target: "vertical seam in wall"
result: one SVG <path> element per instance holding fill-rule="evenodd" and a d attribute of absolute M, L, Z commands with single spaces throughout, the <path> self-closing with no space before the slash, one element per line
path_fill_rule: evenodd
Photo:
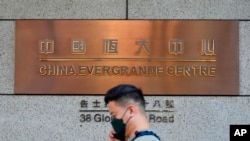
<path fill-rule="evenodd" d="M 128 0 L 126 0 L 126 20 L 128 20 Z"/>

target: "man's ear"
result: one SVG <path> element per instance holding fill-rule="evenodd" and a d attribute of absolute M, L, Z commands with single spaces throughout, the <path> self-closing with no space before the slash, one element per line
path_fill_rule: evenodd
<path fill-rule="evenodd" d="M 128 106 L 128 112 L 129 112 L 131 117 L 132 117 L 137 114 L 138 110 L 136 106 L 131 104 L 131 105 Z"/>

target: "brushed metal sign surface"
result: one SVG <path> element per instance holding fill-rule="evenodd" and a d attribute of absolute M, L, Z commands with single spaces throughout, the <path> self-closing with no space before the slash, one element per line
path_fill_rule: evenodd
<path fill-rule="evenodd" d="M 239 25 L 238 21 L 181 20 L 16 20 L 16 26 L 15 49 L 15 94 L 104 94 L 109 88 L 122 83 L 133 84 L 141 88 L 145 94 L 152 95 L 239 95 Z"/>

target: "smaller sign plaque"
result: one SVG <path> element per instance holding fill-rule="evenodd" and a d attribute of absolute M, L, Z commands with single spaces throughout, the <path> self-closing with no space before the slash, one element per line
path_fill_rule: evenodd
<path fill-rule="evenodd" d="M 154 95 L 239 95 L 239 25 L 238 21 L 167 20 L 16 20 L 15 70 L 15 94 L 104 94 L 109 88 L 122 83 L 127 83 L 135 85 L 141 88 L 145 94 Z"/>

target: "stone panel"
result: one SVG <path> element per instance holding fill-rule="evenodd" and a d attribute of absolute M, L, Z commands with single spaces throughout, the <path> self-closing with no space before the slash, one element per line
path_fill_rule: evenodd
<path fill-rule="evenodd" d="M 14 22 L 12 21 L 0 21 L 0 94 L 13 94 L 14 92 L 14 56 L 15 52 L 14 43 L 15 38 L 14 36 L 15 32 L 14 27 Z"/>
<path fill-rule="evenodd" d="M 9 141 L 34 141 L 32 140 L 41 141 L 47 140 L 60 141 L 65 141 L 72 140 L 76 141 L 81 140 L 106 141 L 107 134 L 111 126 L 109 121 L 95 122 L 99 119 L 94 120 L 94 115 L 97 114 L 108 116 L 109 112 L 103 112 L 95 111 L 100 109 L 94 106 L 95 101 L 100 101 L 100 107 L 104 107 L 103 96 L 20 96 L 14 96 L 0 95 L 0 140 Z M 150 123 L 152 128 L 159 133 L 163 141 L 196 141 L 200 140 L 205 141 L 229 141 L 229 128 L 230 124 L 245 124 L 250 123 L 249 112 L 245 112 L 250 110 L 250 97 L 188 97 L 190 96 L 182 97 L 152 96 L 147 96 L 145 100 L 149 103 L 145 109 L 151 109 L 155 106 L 158 110 L 166 107 L 165 100 L 172 100 L 174 107 L 170 109 L 175 112 L 165 113 L 160 112 L 152 114 L 159 116 L 155 121 L 151 119 Z M 92 114 L 91 121 L 80 122 L 81 114 Z M 174 122 L 164 122 L 163 116 L 174 114 Z M 88 106 L 83 108 L 79 105 L 82 100 L 87 101 Z M 79 112 L 80 109 L 86 109 L 93 112 Z"/>
<path fill-rule="evenodd" d="M 202 0 L 204 1 L 196 0 L 142 0 L 129 0 L 129 4 L 128 6 L 129 10 L 128 15 L 129 19 L 250 19 L 250 4 L 248 0 Z"/>
<path fill-rule="evenodd" d="M 125 19 L 126 4 L 124 0 L 52 0 L 54 1 L 48 0 L 17 0 L 19 1 L 13 0 L 0 0 L 0 19 Z"/>
<path fill-rule="evenodd" d="M 240 44 L 239 42 L 240 48 L 240 59 L 239 57 L 240 65 L 240 94 L 243 95 L 250 95 L 250 80 L 249 82 L 250 76 L 250 54 L 250 39 L 249 41 L 250 33 L 250 23 L 249 21 L 247 22 L 240 22 Z"/>

